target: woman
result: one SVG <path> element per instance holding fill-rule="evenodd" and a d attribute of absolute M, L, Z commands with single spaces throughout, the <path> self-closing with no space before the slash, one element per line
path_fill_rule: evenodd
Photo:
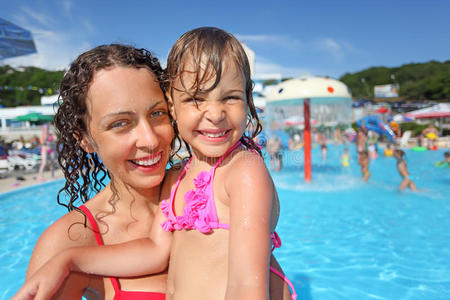
<path fill-rule="evenodd" d="M 60 88 L 61 104 L 54 120 L 59 139 L 58 146 L 59 161 L 66 178 L 65 187 L 58 193 L 58 202 L 67 207 L 70 212 L 59 219 L 42 233 L 33 252 L 27 272 L 27 280 L 50 258 L 61 251 L 70 247 L 120 243 L 148 236 L 159 204 L 160 186 L 164 178 L 174 136 L 173 128 L 160 82 L 164 73 L 157 60 L 146 50 L 120 45 L 109 45 L 95 48 L 80 55 L 73 63 L 63 79 Z M 83 294 L 89 299 L 164 299 L 166 280 L 166 271 L 156 274 L 134 278 L 112 279 L 72 272 L 56 294 L 56 299 L 80 299 Z M 109 174 L 110 182 L 105 186 L 102 181 Z M 92 189 L 98 193 L 89 200 Z M 76 207 L 84 203 L 81 209 Z"/>

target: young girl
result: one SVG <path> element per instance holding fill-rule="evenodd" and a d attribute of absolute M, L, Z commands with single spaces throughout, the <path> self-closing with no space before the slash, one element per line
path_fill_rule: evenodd
<path fill-rule="evenodd" d="M 410 175 L 408 171 L 406 163 L 403 157 L 404 157 L 405 153 L 403 150 L 397 149 L 394 152 L 394 156 L 397 160 L 397 169 L 399 173 L 402 178 L 402 181 L 399 187 L 399 190 L 403 190 L 408 187 L 413 191 L 417 191 L 417 189 L 415 183 L 411 180 Z"/>
<path fill-rule="evenodd" d="M 289 299 L 289 292 L 276 275 L 269 275 L 269 266 L 277 263 L 271 256 L 271 250 L 282 245 L 274 230 L 279 216 L 279 203 L 272 180 L 261 156 L 259 148 L 252 140 L 261 129 L 252 98 L 252 85 L 248 60 L 240 43 L 231 34 L 216 28 L 199 28 L 186 33 L 176 42 L 169 55 L 167 69 L 170 84 L 168 94 L 169 106 L 182 138 L 189 144 L 192 156 L 180 171 L 173 170 L 167 174 L 162 192 L 161 213 L 155 218 L 163 227 L 152 226 L 151 238 L 103 248 L 80 248 L 63 252 L 41 270 L 41 274 L 48 274 L 37 279 L 26 288 L 33 293 L 38 289 L 44 295 L 71 270 L 91 273 L 124 276 L 136 276 L 159 270 L 166 265 L 170 249 L 169 272 L 166 299 L 267 299 L 269 295 L 269 276 L 271 285 L 270 292 L 271 299 Z M 251 122 L 255 130 L 250 137 L 244 135 Z M 284 278 L 279 268 L 271 268 L 275 273 Z"/>

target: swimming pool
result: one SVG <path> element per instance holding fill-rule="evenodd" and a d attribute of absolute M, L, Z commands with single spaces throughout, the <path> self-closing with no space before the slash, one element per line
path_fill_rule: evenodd
<path fill-rule="evenodd" d="M 420 191 L 415 193 L 409 191 L 397 192 L 400 179 L 395 167 L 395 159 L 382 157 L 372 162 L 370 168 L 372 176 L 367 184 L 362 182 L 353 149 L 355 145 L 350 145 L 352 159 L 350 168 L 341 168 L 339 160 L 343 146 L 330 146 L 327 161 L 323 163 L 318 146 L 313 149 L 313 182 L 307 185 L 303 180 L 303 151 L 286 152 L 284 157 L 285 167 L 279 172 L 272 173 L 281 200 L 281 215 L 277 229 L 284 245 L 274 252 L 288 276 L 292 279 L 301 299 L 450 299 L 450 169 L 441 169 L 434 167 L 433 162 L 443 159 L 443 151 L 407 152 L 408 167 Z M 0 299 L 9 299 L 22 284 L 27 264 L 33 247 L 38 237 L 44 229 L 65 212 L 64 208 L 56 205 L 55 194 L 64 182 L 60 181 L 0 195 L 0 237 L 3 242 L 0 246 Z"/>

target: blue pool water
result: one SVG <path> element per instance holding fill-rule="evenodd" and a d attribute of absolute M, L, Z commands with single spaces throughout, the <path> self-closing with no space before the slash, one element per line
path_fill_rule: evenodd
<path fill-rule="evenodd" d="M 339 161 L 343 146 L 330 146 L 327 161 L 322 162 L 319 148 L 313 149 L 313 182 L 307 185 L 303 180 L 303 151 L 284 153 L 285 168 L 280 172 L 272 174 L 281 200 L 281 214 L 277 229 L 283 243 L 280 249 L 275 250 L 275 254 L 286 273 L 292 279 L 301 299 L 450 299 L 450 169 L 440 169 L 433 166 L 434 162 L 443 159 L 443 151 L 421 152 L 407 151 L 408 167 L 419 189 L 418 193 L 397 191 L 400 179 L 395 166 L 395 159 L 382 157 L 371 163 L 370 169 L 372 176 L 367 184 L 362 182 L 353 149 L 351 144 L 352 159 L 350 168 L 341 168 Z M 62 180 L 40 186 L 0 195 L 0 299 L 9 299 L 22 284 L 27 264 L 33 247 L 38 237 L 44 229 L 66 211 L 56 204 L 56 192 L 63 184 Z"/>

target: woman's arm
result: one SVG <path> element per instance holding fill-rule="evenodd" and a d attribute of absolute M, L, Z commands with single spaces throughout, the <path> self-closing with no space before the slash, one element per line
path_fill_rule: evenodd
<path fill-rule="evenodd" d="M 230 198 L 230 227 L 229 250 L 229 269 L 226 299 L 268 299 L 270 248 L 270 237 L 271 209 L 274 193 L 271 179 L 263 160 L 257 155 L 244 152 L 237 157 L 231 168 L 232 174 L 224 185 Z"/>
<path fill-rule="evenodd" d="M 138 276 L 153 273 L 161 272 L 167 267 L 171 240 L 171 233 L 163 231 L 160 225 L 164 217 L 158 209 L 158 213 L 154 220 L 151 231 L 150 238 L 145 238 L 114 245 L 102 246 L 76 247 L 66 249 L 57 254 L 38 270 L 33 275 L 20 290 L 13 299 L 32 299 L 35 294 L 37 299 L 49 299 L 58 289 L 65 279 L 72 271 L 105 276 L 124 277 Z"/>

